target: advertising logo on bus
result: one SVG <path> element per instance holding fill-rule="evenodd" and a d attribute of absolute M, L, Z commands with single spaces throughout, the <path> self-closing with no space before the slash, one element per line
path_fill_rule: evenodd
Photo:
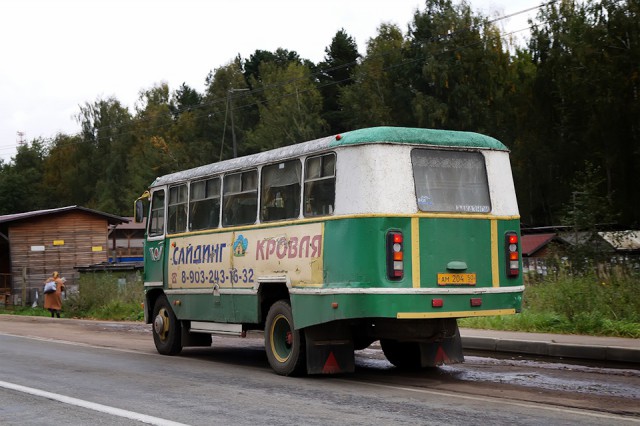
<path fill-rule="evenodd" d="M 162 257 L 163 247 L 161 246 L 159 247 L 153 247 L 149 248 L 150 256 L 152 260 L 152 261 L 156 262 L 162 259 Z"/>

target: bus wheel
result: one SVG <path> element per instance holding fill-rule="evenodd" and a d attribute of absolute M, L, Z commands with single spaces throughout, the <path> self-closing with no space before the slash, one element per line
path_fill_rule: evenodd
<path fill-rule="evenodd" d="M 404 370 L 416 370 L 421 368 L 421 354 L 419 342 L 401 342 L 396 340 L 382 339 L 380 342 L 383 352 L 388 361 L 398 368 Z"/>
<path fill-rule="evenodd" d="M 177 319 L 171 308 L 169 303 L 165 296 L 160 296 L 155 303 L 153 317 L 153 334 L 154 342 L 158 352 L 165 355 L 176 355 L 182 350 L 181 337 L 181 324 Z"/>
<path fill-rule="evenodd" d="M 305 366 L 305 359 L 303 335 L 301 331 L 294 329 L 292 311 L 289 301 L 281 300 L 274 303 L 269 310 L 266 318 L 265 329 L 265 347 L 268 360 L 271 367 L 277 374 L 288 376 L 302 373 Z"/>

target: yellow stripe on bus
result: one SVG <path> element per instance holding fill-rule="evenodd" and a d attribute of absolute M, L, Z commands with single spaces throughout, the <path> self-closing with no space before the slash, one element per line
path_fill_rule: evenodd
<path fill-rule="evenodd" d="M 516 309 L 494 309 L 496 310 L 491 310 L 447 312 L 418 312 L 414 313 L 408 312 L 398 313 L 396 317 L 398 319 L 422 319 L 445 318 L 477 317 L 482 316 L 507 315 L 511 315 L 516 313 Z"/>
<path fill-rule="evenodd" d="M 421 284 L 420 267 L 420 257 L 419 224 L 419 219 L 416 217 L 412 217 L 411 222 L 411 239 L 412 243 L 411 247 L 412 253 L 412 280 L 413 288 L 420 288 Z"/>
<path fill-rule="evenodd" d="M 422 219 L 426 218 L 449 219 L 503 220 L 516 220 L 520 219 L 520 215 L 509 215 L 499 216 L 487 214 L 453 213 L 425 213 L 403 214 L 366 213 L 368 214 L 357 214 L 339 215 L 287 220 L 283 221 L 265 222 L 257 224 L 244 225 L 185 232 L 175 233 L 166 233 L 171 237 L 181 237 L 191 235 L 240 231 L 254 229 L 289 226 L 310 223 L 349 219 L 370 218 L 403 218 Z"/>
<path fill-rule="evenodd" d="M 499 273 L 499 269 L 498 234 L 498 227 L 496 219 L 491 220 L 491 253 L 492 275 L 492 287 L 499 287 L 500 279 Z"/>

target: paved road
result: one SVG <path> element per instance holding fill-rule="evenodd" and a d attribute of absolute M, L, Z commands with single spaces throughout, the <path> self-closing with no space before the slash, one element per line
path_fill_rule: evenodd
<path fill-rule="evenodd" d="M 148 326 L 138 323 L 120 323 L 0 316 L 0 355 L 4 372 L 0 380 L 0 424 L 89 424 L 126 424 L 179 422 L 189 424 L 472 424 L 640 424 L 640 409 L 637 403 L 624 398 L 596 397 L 530 389 L 505 383 L 489 383 L 455 379 L 462 370 L 439 370 L 411 375 L 398 374 L 383 360 L 359 358 L 356 374 L 337 377 L 284 378 L 273 374 L 268 367 L 261 339 L 257 336 L 247 339 L 215 338 L 213 348 L 188 350 L 180 357 L 159 356 L 155 351 Z M 58 399 L 34 391 L 54 393 Z M 487 365 L 476 368 L 476 372 L 487 369 Z"/>

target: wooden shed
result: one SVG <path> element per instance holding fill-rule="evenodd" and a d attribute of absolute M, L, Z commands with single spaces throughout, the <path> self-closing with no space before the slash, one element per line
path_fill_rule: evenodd
<path fill-rule="evenodd" d="M 128 222 L 128 219 L 78 206 L 69 206 L 53 209 L 36 211 L 0 216 L 0 295 L 0 303 L 13 304 L 32 303 L 36 289 L 40 292 L 45 278 L 57 270 L 67 281 L 67 286 L 72 289 L 77 285 L 77 272 L 73 267 L 108 262 L 109 246 L 109 226 Z"/>

